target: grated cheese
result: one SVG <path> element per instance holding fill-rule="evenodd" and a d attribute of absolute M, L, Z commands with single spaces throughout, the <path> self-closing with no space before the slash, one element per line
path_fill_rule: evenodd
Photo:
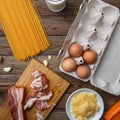
<path fill-rule="evenodd" d="M 71 106 L 71 112 L 76 119 L 79 120 L 88 120 L 89 117 L 94 116 L 97 111 L 99 111 L 100 107 L 98 106 L 97 101 L 96 94 L 83 92 L 84 93 L 81 93 L 75 94 L 71 100 L 70 104 Z"/>

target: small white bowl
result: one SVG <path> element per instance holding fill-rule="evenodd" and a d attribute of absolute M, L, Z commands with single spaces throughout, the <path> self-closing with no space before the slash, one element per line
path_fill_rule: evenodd
<path fill-rule="evenodd" d="M 91 89 L 85 88 L 81 88 L 83 89 L 79 89 L 73 92 L 68 98 L 66 104 L 66 113 L 69 119 L 72 120 L 78 120 L 72 115 L 71 111 L 70 102 L 72 97 L 77 93 L 87 92 L 88 93 L 92 93 L 96 94 L 97 102 L 97 103 L 100 107 L 100 110 L 97 112 L 96 113 L 94 117 L 89 117 L 88 120 L 99 120 L 103 114 L 104 110 L 104 103 L 102 97 L 95 91 Z"/>

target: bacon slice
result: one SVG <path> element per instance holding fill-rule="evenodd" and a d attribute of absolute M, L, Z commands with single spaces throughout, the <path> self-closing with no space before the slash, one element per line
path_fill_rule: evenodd
<path fill-rule="evenodd" d="M 50 100 L 53 95 L 53 93 L 51 89 L 47 89 L 42 92 L 38 92 L 36 96 L 38 99 L 39 100 Z"/>
<path fill-rule="evenodd" d="M 35 79 L 41 76 L 43 74 L 41 73 L 40 72 L 36 70 L 37 71 L 32 71 L 32 77 Z"/>
<path fill-rule="evenodd" d="M 48 103 L 47 102 L 47 101 L 42 100 L 38 100 L 37 103 L 37 109 L 41 111 L 45 110 L 50 107 Z"/>
<path fill-rule="evenodd" d="M 8 91 L 9 104 L 10 106 L 11 113 L 13 120 L 24 120 L 24 112 L 23 107 L 24 93 L 24 87 L 14 86 L 12 86 Z"/>
<path fill-rule="evenodd" d="M 41 91 L 47 88 L 48 86 L 48 81 L 45 75 L 43 74 L 40 75 L 40 76 L 36 78 L 35 76 L 36 80 L 35 78 L 34 80 L 31 84 L 31 88 L 32 88 L 36 91 Z"/>
<path fill-rule="evenodd" d="M 40 104 L 39 107 L 40 107 L 40 105 L 42 105 L 41 107 L 44 106 L 43 103 L 45 103 L 45 100 L 50 100 L 53 95 L 53 93 L 52 90 L 49 89 L 47 89 L 41 92 L 34 92 L 29 95 L 28 97 L 26 98 L 26 102 L 24 106 L 24 110 L 27 110 L 28 109 L 31 108 L 36 101 L 38 102 L 39 101 L 39 104 Z M 38 101 L 37 101 L 38 100 Z M 42 102 L 41 102 L 42 101 Z M 44 102 L 43 101 L 44 101 Z M 41 102 L 41 103 L 40 102 Z M 47 105 L 47 104 L 46 105 Z"/>
<path fill-rule="evenodd" d="M 32 93 L 26 98 L 26 102 L 24 106 L 24 110 L 26 110 L 32 107 L 35 102 L 37 101 L 36 94 L 37 93 L 32 92 L 34 93 Z"/>

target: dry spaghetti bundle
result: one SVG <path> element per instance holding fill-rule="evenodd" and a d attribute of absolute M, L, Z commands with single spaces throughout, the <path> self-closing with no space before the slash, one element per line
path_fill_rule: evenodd
<path fill-rule="evenodd" d="M 25 60 L 28 58 L 40 53 L 41 51 L 45 51 L 49 46 L 50 44 L 44 30 L 39 16 L 36 10 L 32 0 L 0 0 L 0 20 L 5 33 L 11 48 L 14 55 L 17 60 Z"/>

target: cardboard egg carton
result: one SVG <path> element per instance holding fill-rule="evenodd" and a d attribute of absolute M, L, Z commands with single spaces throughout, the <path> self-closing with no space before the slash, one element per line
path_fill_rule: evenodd
<path fill-rule="evenodd" d="M 81 45 L 82 45 L 85 50 L 87 49 L 91 49 L 97 52 L 98 56 L 98 57 L 97 61 L 93 64 L 88 64 L 90 68 L 91 72 L 89 77 L 85 79 L 83 79 L 77 76 L 75 71 L 73 72 L 67 72 L 62 69 L 61 64 L 60 65 L 60 70 L 65 73 L 76 78 L 85 82 L 86 82 L 90 80 L 91 84 L 105 91 L 115 95 L 119 95 L 120 93 L 120 68 L 117 66 L 120 66 L 120 57 L 119 52 L 120 44 L 119 40 L 120 36 L 118 32 L 119 30 L 120 32 L 120 22 L 119 18 L 120 14 L 118 8 L 100 0 L 84 0 L 82 5 L 81 5 L 77 15 L 67 35 L 64 43 L 59 53 L 58 58 L 62 62 L 65 58 L 70 57 L 69 50 L 68 52 L 69 47 L 72 43 L 76 42 Z M 81 58 L 82 57 L 80 57 L 76 59 L 80 62 Z"/>

